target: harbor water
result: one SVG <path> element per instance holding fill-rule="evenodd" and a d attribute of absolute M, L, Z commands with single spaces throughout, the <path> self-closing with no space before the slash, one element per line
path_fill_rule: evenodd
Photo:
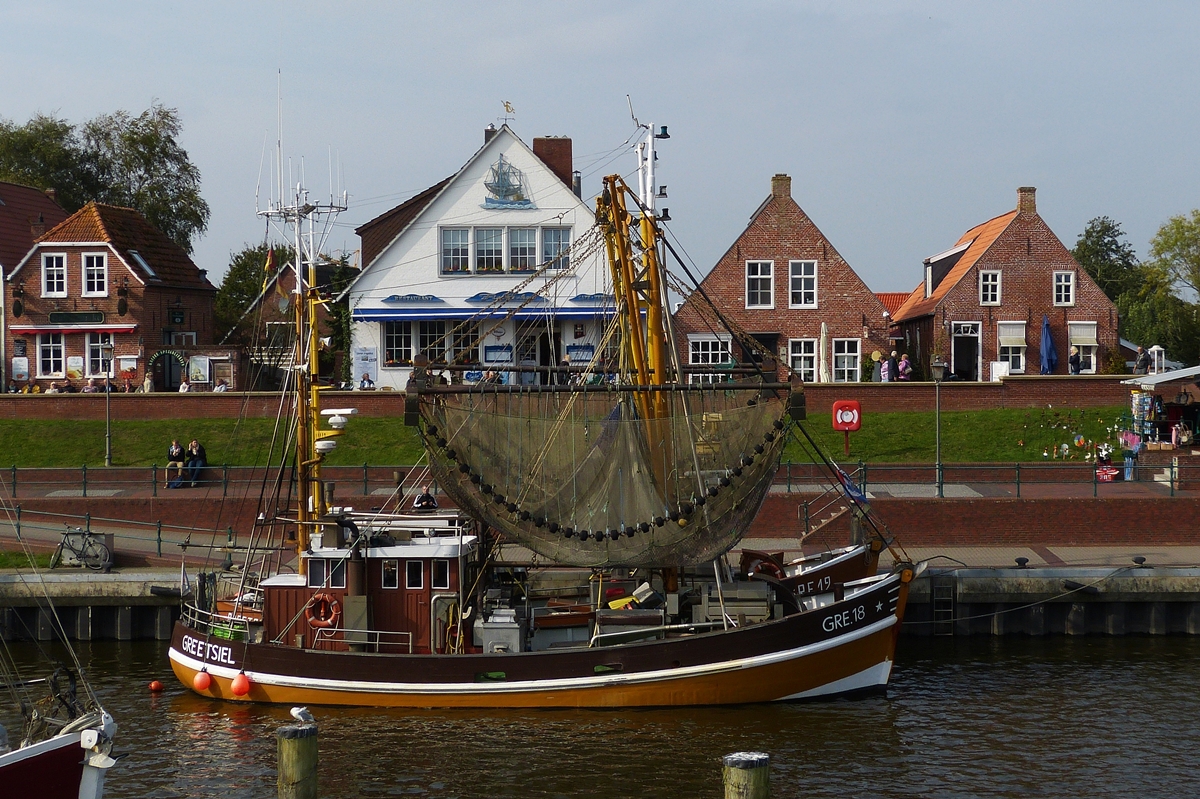
<path fill-rule="evenodd" d="M 668 710 L 576 711 L 395 711 L 367 708 L 311 708 L 319 723 L 322 797 L 624 797 L 720 797 L 720 756 L 744 749 L 770 752 L 773 797 L 1172 797 L 1194 795 L 1200 756 L 1200 640 L 1191 637 L 903 638 L 889 696 L 824 703 Z M 224 799 L 265 799 L 275 796 L 275 729 L 291 720 L 286 707 L 247 706 L 200 699 L 179 687 L 167 667 L 165 643 L 81 643 L 78 651 L 103 701 L 121 725 L 115 752 L 128 753 L 110 773 L 108 797 L 220 797 Z M 9 644 L 18 659 L 33 662 L 33 643 Z M 150 695 L 146 684 L 157 677 L 168 686 L 164 694 Z M 8 717 L 1 719 L 14 733 L 20 726 Z"/>

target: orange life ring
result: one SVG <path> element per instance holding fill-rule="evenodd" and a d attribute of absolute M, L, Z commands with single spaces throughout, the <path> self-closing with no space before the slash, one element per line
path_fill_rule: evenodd
<path fill-rule="evenodd" d="M 748 574 L 762 574 L 767 575 L 779 580 L 783 580 L 785 576 L 784 570 L 776 563 L 770 560 L 761 559 L 752 561 L 748 569 Z"/>
<path fill-rule="evenodd" d="M 314 628 L 337 628 L 341 615 L 340 603 L 336 597 L 327 593 L 318 593 L 313 595 L 305 609 L 305 615 L 310 626 Z"/>

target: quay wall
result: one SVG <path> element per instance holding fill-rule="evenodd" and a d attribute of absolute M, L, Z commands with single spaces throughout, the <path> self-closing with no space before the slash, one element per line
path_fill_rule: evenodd
<path fill-rule="evenodd" d="M 941 385 L 941 408 L 946 411 L 1044 407 L 1087 408 L 1126 405 L 1130 388 L 1120 383 L 1127 376 L 1029 376 L 1009 377 L 1000 382 L 946 382 Z M 114 419 L 238 418 L 244 416 L 258 418 L 275 418 L 279 409 L 279 395 L 267 392 L 112 394 L 111 411 Z M 835 400 L 858 400 L 866 413 L 900 411 L 934 411 L 935 385 L 927 382 L 899 383 L 880 384 L 868 383 L 812 384 L 805 386 L 808 413 L 828 415 Z M 105 396 L 99 394 L 60 394 L 52 395 L 0 395 L 0 419 L 48 419 L 103 420 L 105 416 Z M 347 392 L 331 391 L 323 394 L 323 407 L 356 407 L 362 416 L 397 417 L 403 414 L 404 392 Z"/>

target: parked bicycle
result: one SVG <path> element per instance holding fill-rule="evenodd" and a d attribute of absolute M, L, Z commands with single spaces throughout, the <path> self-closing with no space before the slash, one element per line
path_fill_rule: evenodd
<path fill-rule="evenodd" d="M 107 572 L 111 567 L 113 558 L 110 548 L 88 530 L 68 525 L 50 560 L 50 568 L 56 568 L 62 561 L 65 553 L 70 553 L 80 563 L 93 570 Z"/>

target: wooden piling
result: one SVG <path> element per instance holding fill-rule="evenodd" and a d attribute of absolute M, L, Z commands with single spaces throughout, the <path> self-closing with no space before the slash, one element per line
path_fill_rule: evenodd
<path fill-rule="evenodd" d="M 727 755 L 723 758 L 724 799 L 766 799 L 770 796 L 769 775 L 770 757 L 768 753 L 756 752 L 740 752 Z"/>
<path fill-rule="evenodd" d="M 279 799 L 318 799 L 318 747 L 317 726 L 314 722 L 285 725 L 277 730 L 277 790 Z"/>

